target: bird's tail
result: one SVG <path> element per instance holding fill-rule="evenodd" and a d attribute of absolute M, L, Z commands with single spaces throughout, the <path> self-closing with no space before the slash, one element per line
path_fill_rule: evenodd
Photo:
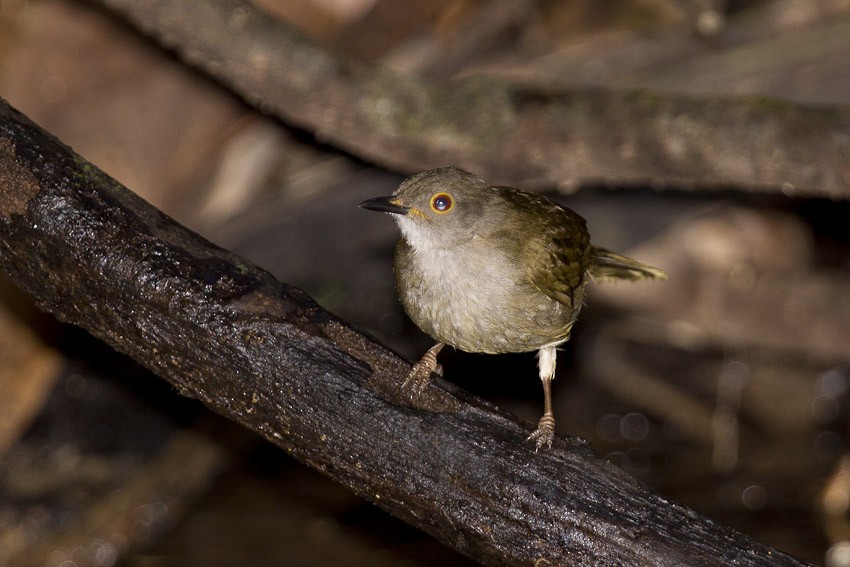
<path fill-rule="evenodd" d="M 592 277 L 598 280 L 616 280 L 667 279 L 667 274 L 663 271 L 641 263 L 627 257 L 617 254 L 606 249 L 593 246 L 591 264 L 589 270 Z"/>

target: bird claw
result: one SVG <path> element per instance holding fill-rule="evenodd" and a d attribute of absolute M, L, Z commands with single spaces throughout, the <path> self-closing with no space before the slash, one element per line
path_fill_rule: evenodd
<path fill-rule="evenodd" d="M 430 381 L 430 375 L 432 371 L 429 365 L 420 361 L 414 365 L 413 369 L 402 384 L 402 390 L 412 402 L 419 398 Z"/>
<path fill-rule="evenodd" d="M 402 385 L 402 391 L 406 393 L 412 403 L 419 398 L 430 381 L 431 373 L 436 373 L 442 377 L 442 366 L 437 363 L 437 356 L 444 345 L 443 343 L 437 343 L 427 351 L 423 356 L 413 367 L 410 373 Z"/>
<path fill-rule="evenodd" d="M 538 423 L 538 427 L 529 435 L 526 441 L 533 441 L 535 444 L 535 454 L 544 446 L 551 450 L 554 438 L 555 430 L 555 421 L 552 414 L 547 413 L 542 416 Z"/>

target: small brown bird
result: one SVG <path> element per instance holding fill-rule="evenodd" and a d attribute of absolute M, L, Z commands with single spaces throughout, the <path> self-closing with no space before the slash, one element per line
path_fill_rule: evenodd
<path fill-rule="evenodd" d="M 491 186 L 470 173 L 451 166 L 422 172 L 405 180 L 393 195 L 368 199 L 359 206 L 392 214 L 403 234 L 397 245 L 394 266 L 398 295 L 407 314 L 419 328 L 438 341 L 414 367 L 404 386 L 419 393 L 437 367 L 436 355 L 446 344 L 468 352 L 493 354 L 538 351 L 538 364 L 544 392 L 544 413 L 530 439 L 539 448 L 552 445 L 555 428 L 550 387 L 555 374 L 557 346 L 568 340 L 584 300 L 585 287 L 590 279 L 666 279 L 666 273 L 591 244 L 585 220 L 573 211 L 539 195 L 507 187 Z"/>

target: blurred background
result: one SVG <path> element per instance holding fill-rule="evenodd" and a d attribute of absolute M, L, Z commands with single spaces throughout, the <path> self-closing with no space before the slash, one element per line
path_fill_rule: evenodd
<path fill-rule="evenodd" d="M 594 242 L 668 271 L 669 282 L 592 286 L 583 315 L 560 355 L 554 402 L 559 433 L 585 436 L 604 455 L 663 495 L 806 561 L 835 567 L 850 565 L 850 456 L 847 451 L 850 410 L 850 208 L 847 202 L 785 195 L 779 188 L 730 187 L 687 190 L 585 185 L 546 192 L 586 217 Z M 10 282 L 0 279 L 0 564 L 73 566 L 312 565 L 474 565 L 288 457 L 282 451 L 177 394 L 168 385 L 81 331 L 41 314 Z M 410 171 L 389 171 L 319 142 L 312 135 L 259 112 L 202 73 L 195 71 L 93 2 L 66 0 L 0 0 L 0 96 L 120 182 L 187 226 L 309 292 L 321 305 L 413 360 L 432 344 L 404 316 L 394 295 L 391 259 L 397 232 L 390 218 L 357 209 L 363 198 L 390 193 Z M 850 0 L 424 0 L 401 3 L 390 0 L 261 0 L 255 6 L 296 27 L 318 44 L 358 60 L 438 82 L 479 74 L 535 84 L 642 89 L 699 96 L 763 95 L 806 104 L 843 106 L 850 101 Z M 485 356 L 443 351 L 444 377 L 534 424 L 541 413 L 542 395 L 532 355 Z"/>

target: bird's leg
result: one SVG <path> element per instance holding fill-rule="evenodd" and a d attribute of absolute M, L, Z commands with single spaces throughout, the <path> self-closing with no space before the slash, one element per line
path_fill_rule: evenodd
<path fill-rule="evenodd" d="M 437 362 L 437 355 L 445 345 L 441 342 L 438 342 L 427 351 L 418 362 L 414 365 L 412 370 L 402 385 L 402 389 L 407 393 L 411 399 L 417 398 L 430 380 L 431 373 L 435 372 L 442 376 L 442 368 Z"/>
<path fill-rule="evenodd" d="M 555 429 L 555 421 L 552 407 L 551 384 L 554 378 L 556 365 L 556 350 L 553 345 L 552 347 L 543 347 L 538 353 L 538 361 L 540 376 L 543 385 L 544 395 L 544 412 L 538 423 L 537 427 L 528 438 L 528 440 L 534 441 L 536 446 L 535 453 L 544 446 L 551 448 L 554 437 Z"/>

